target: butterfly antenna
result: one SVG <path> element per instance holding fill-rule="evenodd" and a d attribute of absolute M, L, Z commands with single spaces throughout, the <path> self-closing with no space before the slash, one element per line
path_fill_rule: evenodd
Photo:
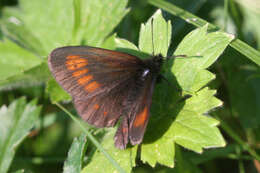
<path fill-rule="evenodd" d="M 189 56 L 186 55 L 176 55 L 169 57 L 170 58 L 185 58 Z"/>
<path fill-rule="evenodd" d="M 153 30 L 153 17 L 151 20 L 151 27 L 152 41 L 152 54 L 154 57 L 154 43 Z"/>

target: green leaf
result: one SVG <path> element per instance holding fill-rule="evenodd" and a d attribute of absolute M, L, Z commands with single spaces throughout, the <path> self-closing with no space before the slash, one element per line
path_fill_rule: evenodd
<path fill-rule="evenodd" d="M 49 80 L 47 84 L 46 91 L 50 95 L 50 99 L 52 102 L 53 103 L 61 101 L 67 101 L 71 100 L 71 96 L 64 90 L 61 87 L 53 78 Z"/>
<path fill-rule="evenodd" d="M 40 41 L 22 24 L 20 20 L 16 18 L 15 18 L 11 13 L 9 17 L 7 12 L 3 14 L 5 14 L 5 18 L 3 18 L 7 20 L 3 20 L 1 27 L 5 35 L 6 36 L 24 49 L 26 49 L 32 53 L 39 56 L 40 57 L 46 53 L 43 48 Z"/>
<path fill-rule="evenodd" d="M 137 152 L 137 146 L 136 146 L 122 150 L 115 148 L 114 143 L 114 136 L 116 129 L 114 128 L 107 132 L 103 138 L 102 145 L 102 146 L 116 161 L 126 172 L 131 172 L 133 166 L 134 167 L 135 165 L 135 160 Z M 104 172 L 104 170 L 109 173 L 109 172 L 113 173 L 117 171 L 114 166 L 110 163 L 104 155 L 104 154 L 96 150 L 92 158 L 85 168 L 83 169 L 82 173 L 86 173 L 90 172 L 95 173 Z"/>
<path fill-rule="evenodd" d="M 123 52 L 139 57 L 144 57 L 144 53 L 140 52 L 138 48 L 132 43 L 127 40 L 119 38 L 115 38 L 115 43 L 117 48 L 115 49 L 121 52 Z"/>
<path fill-rule="evenodd" d="M 116 38 L 115 41 L 117 48 L 128 48 L 133 50 L 137 50 L 138 52 L 138 48 L 132 43 L 127 40 L 118 38 Z"/>
<path fill-rule="evenodd" d="M 149 0 L 149 3 L 170 13 L 181 18 L 187 22 L 192 24 L 198 27 L 201 27 L 208 23 L 204 20 L 198 17 L 187 11 L 176 6 L 175 5 L 163 0 Z M 247 58 L 254 62 L 259 66 L 260 64 L 260 52 L 239 39 L 236 39 L 230 43 L 230 46 L 242 54 Z M 209 24 L 210 29 L 213 30 L 217 30 L 220 29 L 216 26 L 212 24 Z"/>
<path fill-rule="evenodd" d="M 158 163 L 171 167 L 174 167 L 175 143 L 197 152 L 202 152 L 202 148 L 217 147 L 224 146 L 225 142 L 216 126 L 219 122 L 212 118 L 203 115 L 212 109 L 222 105 L 222 102 L 214 97 L 215 91 L 207 88 L 201 89 L 203 87 L 215 77 L 215 75 L 206 70 L 220 55 L 231 41 L 233 37 L 227 34 L 220 32 L 207 33 L 207 25 L 202 28 L 195 30 L 186 36 L 176 50 L 175 55 L 186 55 L 190 57 L 186 58 L 176 58 L 173 64 L 169 63 L 165 65 L 165 76 L 171 81 L 175 80 L 175 84 L 179 86 L 190 93 L 195 93 L 192 97 L 184 101 L 180 102 L 176 90 L 166 91 L 170 89 L 166 85 L 160 84 L 156 86 L 151 113 L 152 114 L 141 149 L 141 160 L 148 163 L 153 166 Z M 164 40 L 170 40 L 170 35 L 167 35 L 171 29 L 168 22 L 164 20 L 159 9 L 153 16 L 153 25 L 150 18 L 145 25 L 142 25 L 141 29 L 139 43 L 139 47 L 142 51 L 150 54 L 155 53 L 155 55 L 160 53 L 163 55 L 167 55 L 168 43 Z M 156 28 L 157 24 L 161 25 L 159 34 L 151 35 L 152 25 Z M 153 48 L 151 40 L 154 40 L 154 52 Z M 152 29 L 156 34 L 157 29 Z M 168 73 L 170 68 L 172 73 Z"/>
<path fill-rule="evenodd" d="M 32 171 L 22 169 L 14 172 L 12 173 L 32 173 Z"/>
<path fill-rule="evenodd" d="M 100 46 L 108 48 L 114 48 L 110 45 L 111 41 L 114 42 L 115 35 L 109 39 L 107 39 L 105 43 L 103 43 L 108 34 L 112 32 L 112 31 L 124 16 L 129 11 L 125 9 L 127 1 L 110 0 L 102 1 L 94 1 L 88 0 L 86 1 L 74 1 L 76 2 L 75 6 L 74 11 L 77 15 L 75 20 L 80 21 L 75 23 L 74 29 L 75 37 L 73 41 L 72 39 L 73 44 L 86 44 L 94 46 Z M 69 98 L 65 92 L 58 84 L 54 84 L 54 80 L 49 80 L 47 86 L 48 84 L 47 91 L 50 95 L 52 102 L 57 102 L 63 100 L 68 100 Z M 109 8 L 102 8 L 106 6 L 109 6 Z M 80 13 L 77 11 L 80 10 Z M 79 6 L 81 7 L 79 10 Z"/>
<path fill-rule="evenodd" d="M 188 58 L 176 58 L 172 67 L 172 71 L 177 79 L 178 83 L 182 88 L 183 90 L 188 91 L 192 93 L 195 92 L 205 85 L 210 81 L 216 77 L 208 71 L 204 70 L 214 63 L 228 45 L 232 40 L 233 36 L 227 34 L 222 32 L 217 32 L 207 33 L 207 24 L 203 27 L 195 30 L 187 35 L 182 41 L 177 48 L 174 54 L 177 55 L 183 55 L 192 56 Z"/>
<path fill-rule="evenodd" d="M 77 138 L 74 138 L 74 140 L 69 151 L 68 156 L 64 164 L 63 171 L 63 173 L 78 173 L 80 172 L 82 167 L 83 157 L 84 157 L 87 145 L 86 144 L 86 136 L 87 135 L 83 134 Z"/>
<path fill-rule="evenodd" d="M 175 107 L 166 108 L 162 105 L 160 110 L 158 107 L 157 102 L 153 104 L 152 115 L 151 120 L 150 120 L 142 148 L 141 158 L 144 162 L 148 162 L 151 166 L 155 166 L 156 162 L 170 167 L 174 167 L 174 157 L 175 153 L 174 148 L 174 142 L 184 147 L 197 152 L 201 153 L 203 148 L 209 148 L 225 146 L 225 142 L 218 129 L 216 126 L 220 123 L 216 120 L 207 116 L 203 115 L 210 110 L 222 104 L 219 100 L 214 97 L 215 91 L 205 88 L 192 97 L 188 99 L 183 103 L 178 103 L 173 106 Z M 168 106 L 166 102 L 162 102 Z M 172 119 L 177 116 L 175 120 Z M 155 118 L 154 115 L 158 115 Z"/>
<path fill-rule="evenodd" d="M 30 2 L 26 0 L 19 0 L 19 8 L 5 8 L 4 13 L 5 18 L 5 22 L 10 22 L 17 25 L 17 28 L 12 27 L 13 29 L 9 31 L 8 35 L 12 34 L 13 38 L 20 43 L 28 45 L 25 47 L 30 47 L 33 45 L 42 46 L 41 51 L 37 52 L 42 56 L 46 56 L 54 48 L 63 46 L 69 44 L 72 39 L 73 23 L 73 0 L 54 0 L 34 1 Z M 31 34 L 20 35 L 18 31 L 25 31 Z M 32 36 L 34 39 L 27 38 Z M 34 42 L 29 42 L 29 40 Z"/>
<path fill-rule="evenodd" d="M 116 26 L 127 13 L 129 11 L 126 9 L 127 1 L 125 0 L 94 0 L 96 1 L 90 0 L 84 0 L 86 1 L 81 1 L 81 20 L 78 35 L 78 40 L 82 42 L 82 37 L 84 42 L 84 43 L 93 46 L 97 46 L 97 47 L 101 46 L 103 41 L 104 41 L 106 36 L 111 33 Z"/>
<path fill-rule="evenodd" d="M 154 55 L 162 54 L 165 58 L 166 57 L 168 48 L 170 43 L 171 35 L 171 23 L 170 21 L 166 22 L 163 18 L 162 13 L 161 15 L 161 10 L 157 10 L 153 16 L 145 23 L 147 24 L 142 24 L 141 27 L 139 41 L 139 49 L 144 52 L 150 54 L 154 53 Z M 153 22 L 150 21 L 154 20 L 153 21 Z"/>
<path fill-rule="evenodd" d="M 29 133 L 30 129 L 34 126 L 40 113 L 41 108 L 36 106 L 36 102 L 32 101 L 27 104 L 25 98 L 21 98 L 11 103 L 11 105 L 7 108 L 6 106 L 2 106 L 0 109 L 0 115 L 1 119 L 0 124 L 0 132 L 1 130 L 0 137 L 0 172 L 3 173 L 7 172 L 10 165 L 14 156 L 16 150 L 18 146 Z"/>
<path fill-rule="evenodd" d="M 15 43 L 8 40 L 9 39 L 4 39 L 3 42 L 1 40 L 0 45 L 0 81 L 2 81 L 12 76 L 18 75 L 29 69 L 34 67 L 40 64 L 42 61 L 41 59 L 36 57 L 35 55 L 28 51 L 20 47 L 16 44 Z"/>
<path fill-rule="evenodd" d="M 46 81 L 50 78 L 49 70 L 47 64 L 43 62 L 43 63 L 40 64 L 21 73 L 10 77 L 4 80 L 0 81 L 0 90 L 14 89 L 15 88 L 26 87 L 30 86 L 41 85 Z"/>
<path fill-rule="evenodd" d="M 114 33 L 114 34 L 110 36 L 102 43 L 101 47 L 105 49 L 115 49 L 116 47 L 115 41 L 116 35 L 116 33 Z"/>
<path fill-rule="evenodd" d="M 167 137 L 163 135 L 160 139 L 151 143 L 144 143 L 142 146 L 141 160 L 145 163 L 146 162 L 154 168 L 157 162 L 163 165 L 165 165 L 169 167 L 174 167 L 175 148 L 173 141 L 168 139 Z M 163 121 L 160 121 L 160 123 L 165 125 L 168 122 Z M 147 136 L 145 140 L 147 140 L 148 137 Z"/>
<path fill-rule="evenodd" d="M 200 91 L 194 96 L 186 100 L 185 105 L 179 113 L 174 122 L 171 126 L 168 131 L 168 137 L 172 137 L 175 142 L 191 150 L 201 153 L 203 148 L 208 148 L 221 147 L 225 146 L 225 142 L 220 132 L 216 126 L 220 123 L 213 118 L 203 115 L 214 108 L 222 105 L 222 102 L 214 97 L 215 91 L 205 88 Z"/>

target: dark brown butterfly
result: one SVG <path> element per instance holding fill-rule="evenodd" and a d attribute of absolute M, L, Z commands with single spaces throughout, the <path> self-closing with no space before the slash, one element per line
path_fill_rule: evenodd
<path fill-rule="evenodd" d="M 132 145 L 141 144 L 150 114 L 150 109 L 154 87 L 159 75 L 163 59 L 161 55 L 151 57 L 150 59 L 142 60 L 135 56 L 126 53 L 87 46 L 70 46 L 55 49 L 50 53 L 48 61 L 49 67 L 53 75 L 59 84 L 72 96 L 75 107 L 79 115 L 87 122 L 97 127 L 113 127 L 122 116 L 121 121 L 114 138 L 116 148 L 125 149 L 129 141 Z"/>

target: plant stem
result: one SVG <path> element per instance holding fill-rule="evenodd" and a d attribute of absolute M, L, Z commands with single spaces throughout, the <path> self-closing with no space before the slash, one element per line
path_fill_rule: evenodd
<path fill-rule="evenodd" d="M 104 154 L 104 155 L 111 163 L 120 173 L 125 173 L 125 172 L 120 166 L 107 152 L 100 144 L 91 133 L 87 130 L 86 129 L 82 123 L 83 122 L 81 122 L 66 109 L 61 105 L 59 103 L 55 102 L 54 104 L 55 104 L 62 110 L 69 115 L 71 119 L 77 123 L 82 130 L 88 137 L 97 148 L 98 150 Z"/>

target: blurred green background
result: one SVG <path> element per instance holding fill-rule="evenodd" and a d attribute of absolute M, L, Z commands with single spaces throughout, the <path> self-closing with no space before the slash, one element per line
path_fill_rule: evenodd
<path fill-rule="evenodd" d="M 231 47 L 228 47 L 218 61 L 211 66 L 210 71 L 216 74 L 216 80 L 210 83 L 211 88 L 217 89 L 217 97 L 224 102 L 224 105 L 210 113 L 221 122 L 220 129 L 228 145 L 223 148 L 206 150 L 203 154 L 198 154 L 182 149 L 182 159 L 188 158 L 189 162 L 194 166 L 194 172 L 208 172 L 212 173 L 225 172 L 235 173 L 240 172 L 253 173 L 260 172 L 260 80 L 260 71 L 259 66 L 250 60 L 247 56 L 243 55 Z M 11 165 L 10 172 L 24 168 L 32 171 L 41 173 L 50 172 L 62 172 L 63 163 L 67 157 L 68 150 L 74 137 L 80 134 L 80 130 L 77 126 L 66 114 L 50 103 L 48 95 L 45 91 L 45 84 L 36 81 L 29 85 L 18 85 L 22 87 L 17 87 L 6 85 L 0 89 L 0 105 L 8 105 L 21 96 L 25 96 L 28 102 L 36 98 L 38 102 L 43 108 L 36 126 L 18 148 L 13 161 Z M 260 0 L 224 0 L 169 0 L 169 2 L 217 26 L 226 32 L 231 33 L 244 42 L 259 51 L 260 47 Z M 114 29 L 113 33 L 117 33 L 118 37 L 127 39 L 137 45 L 140 27 L 158 8 L 152 5 L 147 0 L 129 0 L 127 5 L 130 9 L 129 13 L 122 19 L 118 26 Z M 163 11 L 164 17 L 172 21 L 173 26 L 170 53 L 171 54 L 185 35 L 196 27 L 173 15 Z M 150 172 L 183 172 L 187 171 L 184 167 L 170 168 L 158 165 L 153 168 L 137 159 L 137 165 L 132 171 L 137 173 Z M 3 14 L 2 10 L 8 7 L 19 7 L 19 1 L 11 0 L 0 0 L 1 18 Z M 5 36 L 0 29 L 0 39 L 3 40 Z M 68 109 L 73 110 L 72 104 L 65 104 Z M 177 159 L 175 165 L 179 165 Z M 40 69 L 37 73 L 41 73 Z"/>

